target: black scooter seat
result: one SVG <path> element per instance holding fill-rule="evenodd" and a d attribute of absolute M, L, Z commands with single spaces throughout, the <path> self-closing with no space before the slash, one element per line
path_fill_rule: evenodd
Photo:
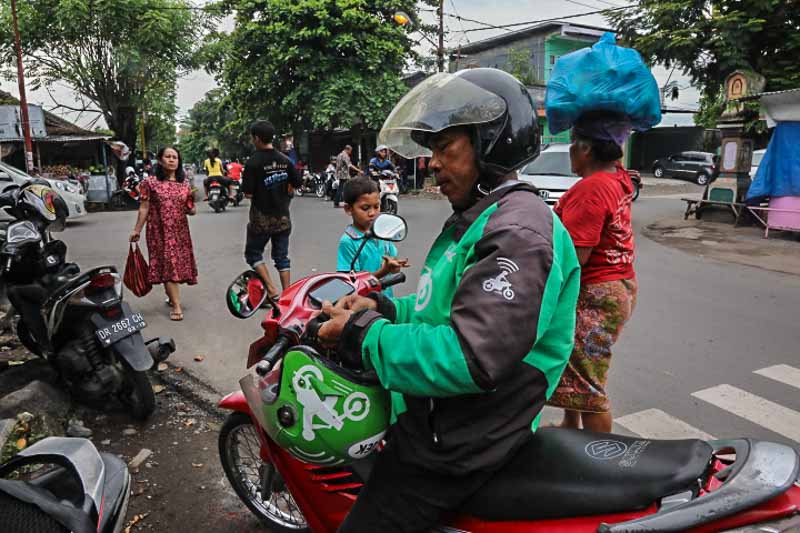
<path fill-rule="evenodd" d="M 548 428 L 539 430 L 499 472 L 463 505 L 463 512 L 488 521 L 507 521 L 564 518 L 630 511 L 644 509 L 666 496 L 691 490 L 696 493 L 710 466 L 713 452 L 709 444 L 700 440 L 651 440 L 574 430 Z"/>

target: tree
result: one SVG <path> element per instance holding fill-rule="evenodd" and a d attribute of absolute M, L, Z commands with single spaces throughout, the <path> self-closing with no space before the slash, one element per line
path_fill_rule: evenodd
<path fill-rule="evenodd" d="M 84 104 L 81 109 L 60 104 L 62 108 L 100 113 L 117 137 L 133 149 L 137 141 L 137 117 L 148 104 L 160 107 L 154 115 L 169 118 L 169 113 L 163 114 L 174 94 L 177 78 L 194 66 L 193 52 L 199 39 L 200 13 L 190 8 L 188 0 L 28 0 L 18 3 L 22 44 L 25 55 L 26 73 L 32 88 L 46 87 L 55 82 L 63 82 L 72 88 Z M 10 31 L 8 2 L 0 4 L 0 64 L 13 64 Z"/>
<path fill-rule="evenodd" d="M 204 159 L 208 150 L 212 148 L 219 148 L 224 158 L 240 158 L 250 153 L 249 137 L 246 133 L 246 128 L 239 128 L 235 120 L 235 112 L 228 98 L 224 98 L 223 89 L 218 88 L 210 91 L 190 109 L 188 116 L 181 125 L 181 130 L 179 136 L 179 147 L 185 161 L 200 161 Z"/>
<path fill-rule="evenodd" d="M 725 78 L 736 69 L 751 69 L 766 77 L 766 91 L 781 90 L 800 86 L 800 63 L 796 60 L 800 52 L 800 6 L 796 0 L 673 0 L 666 2 L 659 0 L 640 0 L 634 7 L 610 13 L 608 17 L 623 42 L 635 48 L 651 63 L 658 63 L 684 71 L 701 90 L 701 120 L 706 126 L 714 127 L 722 110 L 718 96 Z"/>
<path fill-rule="evenodd" d="M 517 49 L 511 48 L 508 52 L 508 58 L 505 70 L 515 77 L 526 86 L 530 86 L 544 83 L 537 78 L 534 68 L 530 50 L 524 49 Z"/>
<path fill-rule="evenodd" d="M 414 56 L 408 30 L 392 21 L 392 15 L 399 10 L 414 12 L 414 0 L 255 0 L 222 0 L 221 4 L 235 14 L 236 25 L 232 33 L 215 44 L 216 61 L 210 66 L 226 89 L 237 111 L 238 127 L 244 128 L 247 122 L 258 117 L 269 118 L 280 131 L 320 128 L 359 127 L 378 128 L 390 110 L 407 89 L 403 83 L 400 74 L 407 60 Z"/>

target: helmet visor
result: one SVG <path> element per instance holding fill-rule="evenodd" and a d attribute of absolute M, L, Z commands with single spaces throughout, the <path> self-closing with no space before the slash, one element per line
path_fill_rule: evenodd
<path fill-rule="evenodd" d="M 451 127 L 492 122 L 503 116 L 507 109 L 504 99 L 458 76 L 447 73 L 438 73 L 425 80 L 403 97 L 386 120 L 378 137 L 378 143 L 386 145 L 395 152 L 406 158 L 431 157 L 431 152 L 429 148 L 420 144 L 411 137 L 413 132 L 437 133 Z"/>

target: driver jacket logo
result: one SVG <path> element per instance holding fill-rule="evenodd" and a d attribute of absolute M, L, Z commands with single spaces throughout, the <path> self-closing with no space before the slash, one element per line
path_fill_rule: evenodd
<path fill-rule="evenodd" d="M 622 442 L 614 440 L 597 440 L 587 444 L 585 448 L 585 452 L 590 458 L 598 460 L 610 460 L 624 455 L 628 448 L 626 444 Z"/>
<path fill-rule="evenodd" d="M 421 276 L 418 283 L 417 293 L 415 305 L 415 311 L 419 312 L 425 309 L 430 302 L 432 295 L 433 288 L 432 271 L 431 267 L 425 266 L 423 269 Z"/>
<path fill-rule="evenodd" d="M 324 381 L 323 375 L 319 368 L 312 365 L 306 365 L 297 370 L 293 375 L 292 384 L 295 390 L 297 399 L 303 408 L 302 419 L 302 436 L 307 441 L 313 441 L 316 437 L 316 430 L 327 429 L 342 430 L 346 420 L 361 421 L 370 413 L 370 399 L 363 392 L 355 391 L 337 382 L 333 382 L 331 386 L 338 393 L 333 395 L 321 395 L 317 392 L 320 387 L 315 387 L 315 381 L 322 385 Z M 336 405 L 340 397 L 345 397 L 342 407 L 342 412 L 337 412 Z"/>
<path fill-rule="evenodd" d="M 500 269 L 500 274 L 495 277 L 484 280 L 483 285 L 483 290 L 490 293 L 494 292 L 502 295 L 506 300 L 510 301 L 514 299 L 515 295 L 512 284 L 507 278 L 511 275 L 519 271 L 519 268 L 515 262 L 505 257 L 498 257 L 497 262 Z"/>

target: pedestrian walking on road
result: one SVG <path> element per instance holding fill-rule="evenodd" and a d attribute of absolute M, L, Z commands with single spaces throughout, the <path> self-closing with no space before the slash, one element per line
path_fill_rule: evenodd
<path fill-rule="evenodd" d="M 197 270 L 187 215 L 194 215 L 196 211 L 191 189 L 185 175 L 179 151 L 171 147 L 164 147 L 157 154 L 158 163 L 154 176 L 147 177 L 139 186 L 140 196 L 140 206 L 135 227 L 129 238 L 130 242 L 138 242 L 142 228 L 147 225 L 146 237 L 149 260 L 149 281 L 153 284 L 164 284 L 168 303 L 171 307 L 170 320 L 179 321 L 183 319 L 183 311 L 180 298 L 179 285 L 183 283 L 193 285 L 197 283 Z"/>
<path fill-rule="evenodd" d="M 282 288 L 285 289 L 290 283 L 289 237 L 291 232 L 289 185 L 296 188 L 302 184 L 302 178 L 297 173 L 290 160 L 273 146 L 274 128 L 270 121 L 260 120 L 253 123 L 250 128 L 251 140 L 257 151 L 248 159 L 243 172 L 241 189 L 245 196 L 252 199 L 250 209 L 246 235 L 245 260 L 260 276 L 267 286 L 267 292 L 272 301 L 280 294 L 271 279 L 264 258 L 264 250 L 267 244 L 271 242 L 271 257 L 278 272 Z"/>
<path fill-rule="evenodd" d="M 343 190 L 347 182 L 350 178 L 350 171 L 353 170 L 359 175 L 362 171 L 356 166 L 352 164 L 351 157 L 353 149 L 351 145 L 346 145 L 342 151 L 336 158 L 336 176 L 339 182 L 339 183 L 334 200 L 334 207 L 339 207 L 342 200 Z"/>
<path fill-rule="evenodd" d="M 619 162 L 624 142 L 631 130 L 630 122 L 623 116 L 602 112 L 593 112 L 582 115 L 573 128 L 570 155 L 573 173 L 583 178 L 563 195 L 554 209 L 572 237 L 582 267 L 581 286 L 578 303 L 574 350 L 557 388 L 547 404 L 566 409 L 562 427 L 583 428 L 594 431 L 611 432 L 612 419 L 606 386 L 612 355 L 611 349 L 631 315 L 637 299 L 637 283 L 634 268 L 634 238 L 631 221 L 631 208 L 634 190 L 630 175 Z"/>

